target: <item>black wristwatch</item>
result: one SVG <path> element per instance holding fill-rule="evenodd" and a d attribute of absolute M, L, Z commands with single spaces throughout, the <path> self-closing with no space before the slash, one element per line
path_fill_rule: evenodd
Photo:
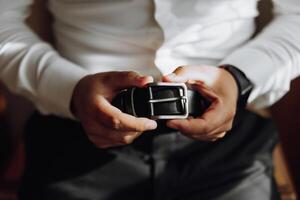
<path fill-rule="evenodd" d="M 229 64 L 224 64 L 226 65 L 221 65 L 220 68 L 222 68 L 229 72 L 234 78 L 237 84 L 238 88 L 238 99 L 237 104 L 238 108 L 245 108 L 247 104 L 247 102 L 253 87 L 253 84 L 241 70 L 234 66 Z"/>

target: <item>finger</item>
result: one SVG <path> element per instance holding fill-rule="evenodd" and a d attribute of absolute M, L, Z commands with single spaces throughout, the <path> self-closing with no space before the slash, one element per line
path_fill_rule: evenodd
<path fill-rule="evenodd" d="M 231 130 L 232 126 L 232 120 L 228 120 L 225 124 L 221 125 L 220 127 L 209 133 L 205 135 L 206 139 L 209 140 L 213 140 L 213 141 L 223 138 L 228 132 L 229 131 Z"/>
<path fill-rule="evenodd" d="M 214 136 L 219 134 L 221 133 L 225 133 L 231 130 L 233 125 L 233 118 L 228 118 L 227 120 L 222 123 L 219 127 L 217 127 L 209 132 L 202 135 L 204 135 L 210 137 L 210 136 L 214 137 Z"/>
<path fill-rule="evenodd" d="M 214 122 L 215 120 L 215 130 L 213 130 L 211 134 L 213 134 L 216 132 L 220 132 L 229 131 L 232 127 L 233 120 L 235 115 L 235 109 L 230 109 L 230 107 L 226 106 L 225 110 L 223 104 L 223 103 L 220 97 L 210 88 L 206 85 L 202 83 L 197 83 L 193 85 L 196 90 L 205 98 L 210 100 L 212 102 L 208 110 L 211 109 L 211 111 L 215 110 L 220 112 L 208 112 L 204 113 L 201 118 L 206 119 L 206 121 L 209 121 Z M 212 115 L 214 114 L 217 116 L 209 116 Z"/>
<path fill-rule="evenodd" d="M 100 142 L 104 139 L 105 143 L 112 143 L 129 144 L 133 142 L 134 140 L 135 139 L 143 133 L 139 132 L 129 132 L 119 131 L 113 130 L 102 125 L 98 123 L 97 125 L 93 125 L 93 127 L 92 128 L 88 127 L 85 127 L 88 137 L 94 140 L 96 140 Z"/>
<path fill-rule="evenodd" d="M 208 140 L 211 139 L 216 138 L 220 138 L 224 137 L 227 132 L 230 131 L 230 130 L 232 126 L 230 122 L 224 122 L 226 123 L 221 125 L 221 126 L 210 132 L 205 134 L 196 134 L 192 136 L 196 138 L 198 137 L 201 138 L 204 138 Z"/>
<path fill-rule="evenodd" d="M 226 132 L 222 132 L 214 135 L 206 136 L 207 137 L 203 139 L 206 141 L 209 141 L 214 142 L 223 138 L 226 134 Z"/>
<path fill-rule="evenodd" d="M 212 140 L 214 137 L 216 139 L 220 139 L 224 137 L 227 133 L 225 130 L 224 132 L 220 132 L 215 134 L 211 136 Z"/>
<path fill-rule="evenodd" d="M 112 71 L 113 75 L 110 74 L 109 76 L 111 84 L 115 87 L 116 90 L 126 89 L 130 87 L 136 86 L 137 87 L 142 87 L 147 84 L 153 82 L 153 77 L 151 76 L 142 76 L 135 72 L 130 71 L 126 71 L 124 72 L 113 72 Z"/>
<path fill-rule="evenodd" d="M 208 131 L 206 125 L 206 123 L 201 119 L 186 119 L 184 120 L 171 120 L 167 121 L 166 125 L 171 128 L 174 129 L 175 129 L 185 134 L 193 135 L 200 134 L 206 134 Z"/>
<path fill-rule="evenodd" d="M 214 131 L 214 130 L 224 126 L 228 122 L 233 120 L 234 114 L 229 114 L 225 112 L 229 109 L 224 109 L 223 107 L 223 103 L 221 99 L 212 89 L 205 85 L 206 84 L 195 82 L 197 83 L 193 84 L 193 88 L 197 90 L 203 97 L 210 100 L 211 102 L 210 106 L 206 110 L 204 114 L 200 117 L 194 119 L 190 119 L 186 121 L 181 120 L 177 120 L 169 123 L 174 123 L 176 124 L 181 123 L 180 129 L 181 127 L 183 132 L 184 131 L 188 131 L 185 129 L 189 128 L 194 130 L 198 132 L 199 133 L 204 133 L 208 134 L 210 132 Z M 226 131 L 228 130 L 224 130 L 222 131 Z"/>
<path fill-rule="evenodd" d="M 97 115 L 99 119 L 99 122 L 108 127 L 119 131 L 127 131 L 142 132 L 155 129 L 157 127 L 157 123 L 153 120 L 151 120 L 147 118 L 138 118 L 128 114 L 122 112 L 117 108 L 111 105 L 105 98 L 100 96 L 98 100 L 98 110 Z"/>
<path fill-rule="evenodd" d="M 201 81 L 192 81 L 190 82 L 194 82 L 188 86 L 190 87 L 190 88 L 200 93 L 202 97 L 203 96 L 206 99 L 211 101 L 211 102 L 215 101 L 219 101 L 220 99 L 219 95 L 213 90 L 214 89 L 208 86 L 204 83 Z"/>
<path fill-rule="evenodd" d="M 222 125 L 223 124 L 225 120 L 222 112 L 223 112 L 221 107 L 219 101 L 214 101 L 201 117 L 182 120 L 170 120 L 167 122 L 167 126 L 171 128 L 176 129 L 180 131 L 185 133 L 196 134 L 207 134 L 211 132 Z"/>
<path fill-rule="evenodd" d="M 130 144 L 142 133 L 132 132 L 127 132 L 126 134 L 124 133 L 110 130 L 106 132 L 106 135 L 100 135 L 96 133 L 89 133 L 89 139 L 94 143 L 100 144 L 101 143 L 109 144 L 113 145 L 117 144 L 118 145 L 125 145 Z"/>
<path fill-rule="evenodd" d="M 190 78 L 191 72 L 190 74 L 187 68 L 187 66 L 179 66 L 181 67 L 177 67 L 171 74 L 166 75 L 162 77 L 162 80 L 166 82 L 187 82 Z"/>
<path fill-rule="evenodd" d="M 219 112 L 213 109 L 209 110 L 211 111 L 207 111 L 204 115 L 204 117 L 192 119 L 182 120 L 171 120 L 167 122 L 167 126 L 171 128 L 176 129 L 180 131 L 185 133 L 196 134 L 208 134 L 213 131 L 217 128 L 221 126 L 223 122 L 223 119 Z"/>
<path fill-rule="evenodd" d="M 183 134 L 188 137 L 195 140 L 206 141 L 215 141 L 222 138 L 226 135 L 226 132 L 223 132 L 211 135 L 204 134 L 200 134 L 190 135 L 192 134 L 182 132 L 182 134 Z"/>
<path fill-rule="evenodd" d="M 216 129 L 209 133 L 207 134 L 210 135 L 215 135 L 221 133 L 230 131 L 232 127 L 232 120 L 229 120 L 222 125 Z"/>
<path fill-rule="evenodd" d="M 180 66 L 173 71 L 173 73 L 163 76 L 163 81 L 170 82 L 187 82 L 190 80 L 199 80 L 210 86 L 213 86 L 218 79 L 220 78 L 221 74 L 220 70 L 217 69 L 219 68 L 208 66 Z"/>

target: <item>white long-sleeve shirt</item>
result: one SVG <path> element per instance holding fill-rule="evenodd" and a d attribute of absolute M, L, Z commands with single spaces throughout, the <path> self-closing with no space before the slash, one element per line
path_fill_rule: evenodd
<path fill-rule="evenodd" d="M 274 0 L 275 19 L 259 36 L 249 41 L 255 29 L 254 20 L 258 13 L 256 8 L 258 0 L 107 0 L 49 0 L 49 8 L 54 17 L 54 31 L 56 42 L 56 49 L 39 39 L 24 23 L 24 19 L 28 16 L 32 0 L 0 0 L 0 77 L 11 90 L 26 97 L 32 101 L 41 112 L 67 117 L 72 117 L 69 106 L 73 90 L 78 81 L 88 74 L 107 71 L 123 71 L 132 70 L 144 74 L 154 75 L 157 79 L 163 74 L 171 73 L 178 65 L 196 65 L 205 64 L 217 66 L 221 64 L 232 64 L 241 68 L 255 85 L 249 101 L 257 107 L 269 106 L 289 91 L 290 81 L 300 74 L 300 0 Z"/>

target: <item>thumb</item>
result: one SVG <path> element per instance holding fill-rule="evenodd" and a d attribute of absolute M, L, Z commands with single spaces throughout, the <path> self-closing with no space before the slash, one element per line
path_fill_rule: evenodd
<path fill-rule="evenodd" d="M 196 82 L 194 81 L 200 81 L 211 87 L 214 86 L 215 82 L 219 80 L 220 80 L 221 70 L 220 68 L 209 66 L 183 66 L 176 68 L 173 73 L 170 74 L 163 77 L 163 81 L 170 82 L 181 82 L 193 84 Z"/>
<path fill-rule="evenodd" d="M 187 67 L 177 67 L 173 72 L 169 74 L 162 77 L 162 80 L 166 82 L 187 82 L 190 76 L 189 77 L 188 71 L 190 71 L 185 68 Z"/>
<path fill-rule="evenodd" d="M 112 82 L 113 87 L 118 90 L 136 86 L 137 87 L 142 87 L 149 83 L 153 82 L 153 77 L 151 76 L 142 76 L 135 72 L 129 71 L 125 71 L 127 72 L 115 72 L 115 73 L 111 80 Z"/>

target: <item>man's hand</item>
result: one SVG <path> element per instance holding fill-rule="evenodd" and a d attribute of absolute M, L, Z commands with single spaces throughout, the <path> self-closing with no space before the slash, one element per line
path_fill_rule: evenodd
<path fill-rule="evenodd" d="M 117 108 L 111 105 L 110 103 L 115 96 L 119 91 L 133 86 L 142 87 L 151 82 L 153 82 L 153 78 L 149 76 L 142 77 L 133 72 L 108 72 L 106 73 L 100 73 L 87 76 L 80 80 L 74 90 L 71 102 L 71 109 L 74 114 L 81 122 L 89 138 L 97 147 L 104 148 L 128 144 L 132 143 L 142 132 L 154 129 L 158 126 L 155 121 L 145 118 L 139 118 L 123 113 Z"/>
<path fill-rule="evenodd" d="M 163 77 L 163 81 L 170 82 L 182 82 L 186 83 L 199 92 L 206 98 L 211 101 L 211 105 L 205 112 L 203 115 L 196 118 L 191 118 L 184 120 L 170 120 L 167 122 L 167 126 L 178 130 L 187 136 L 197 140 L 214 141 L 225 136 L 226 132 L 231 129 L 236 110 L 238 94 L 238 88 L 236 82 L 231 74 L 224 69 L 207 66 L 185 66 L 181 67 L 178 67 L 173 73 Z"/>

